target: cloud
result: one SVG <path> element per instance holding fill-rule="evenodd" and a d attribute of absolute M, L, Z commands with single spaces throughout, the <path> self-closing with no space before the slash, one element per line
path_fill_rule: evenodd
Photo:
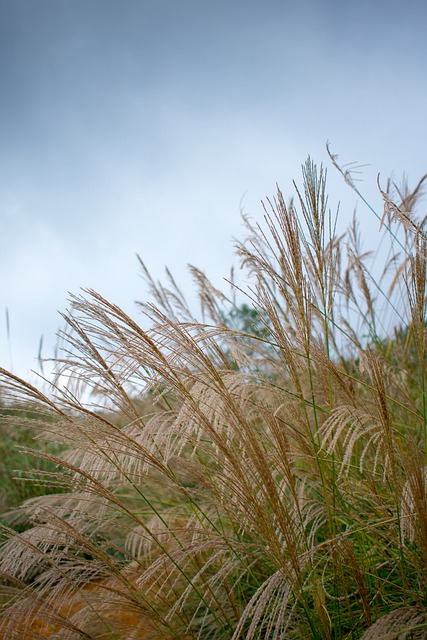
<path fill-rule="evenodd" d="M 274 193 L 276 181 L 290 196 L 293 178 L 299 179 L 299 167 L 309 153 L 318 161 L 328 161 L 324 145 L 328 139 L 345 162 L 369 163 L 362 186 L 368 199 L 381 208 L 375 182 L 378 170 L 384 176 L 406 172 L 414 183 L 425 170 L 426 130 L 424 126 L 425 85 L 422 81 L 426 46 L 421 19 L 427 11 L 422 3 L 410 2 L 402 13 L 400 3 L 390 2 L 385 13 L 367 2 L 349 3 L 218 2 L 213 5 L 192 1 L 126 2 L 126 9 L 114 1 L 47 0 L 40 6 L 26 0 L 1 5 L 0 82 L 5 98 L 0 106 L 2 145 L 0 152 L 0 305 L 10 308 L 15 366 L 22 372 L 33 360 L 41 333 L 46 335 L 46 351 L 52 344 L 68 292 L 91 286 L 131 311 L 133 299 L 145 296 L 134 254 L 139 252 L 158 278 L 167 264 L 189 292 L 192 286 L 185 265 L 193 262 L 219 283 L 233 262 L 232 236 L 241 236 L 240 202 L 253 217 L 261 217 L 261 199 Z M 331 206 L 342 200 L 343 224 L 353 215 L 355 197 L 330 170 Z M 377 222 L 361 207 L 362 227 L 369 239 Z M 0 358 L 5 357 L 5 327 L 0 324 Z M 416 7 L 419 20 L 411 18 Z"/>

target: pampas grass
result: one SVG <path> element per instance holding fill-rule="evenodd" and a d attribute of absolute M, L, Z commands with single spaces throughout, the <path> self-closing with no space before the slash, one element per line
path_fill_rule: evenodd
<path fill-rule="evenodd" d="M 369 254 L 364 253 L 356 221 L 345 235 L 337 236 L 337 217 L 328 207 L 325 170 L 308 160 L 303 167 L 302 187 L 295 186 L 296 197 L 287 204 L 281 191 L 265 203 L 261 224 L 245 220 L 247 236 L 236 250 L 250 281 L 243 306 L 213 287 L 199 270 L 191 269 L 201 303 L 203 323 L 194 318 L 170 273 L 166 285 L 154 282 L 141 262 L 154 301 L 139 306 L 151 322 L 148 330 L 92 290 L 71 298 L 64 358 L 57 362 L 57 376 L 47 394 L 1 370 L 2 395 L 10 402 L 34 402 L 50 421 L 33 425 L 39 436 L 61 448 L 60 455 L 45 449 L 37 455 L 57 467 L 38 474 L 38 481 L 64 491 L 30 498 L 10 518 L 31 523 L 21 534 L 5 525 L 0 561 L 3 609 L 0 624 L 4 638 L 24 640 L 48 637 L 73 640 L 83 638 L 267 639 L 420 638 L 427 635 L 427 513 L 426 468 L 427 444 L 425 295 L 427 254 L 424 224 L 413 213 L 423 182 L 413 190 L 388 184 L 382 192 L 385 208 L 380 217 L 385 269 L 375 277 Z M 352 175 L 331 158 L 353 188 Z"/>

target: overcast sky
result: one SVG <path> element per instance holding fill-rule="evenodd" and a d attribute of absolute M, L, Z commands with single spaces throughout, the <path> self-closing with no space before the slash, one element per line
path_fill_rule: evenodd
<path fill-rule="evenodd" d="M 0 364 L 26 377 L 35 367 L 40 335 L 44 335 L 44 356 L 51 354 L 69 291 L 78 293 L 81 287 L 91 287 L 131 312 L 134 300 L 147 296 L 135 256 L 138 252 L 157 278 L 166 264 L 188 291 L 192 284 L 186 273 L 187 262 L 198 266 L 218 284 L 228 274 L 233 260 L 233 237 L 242 236 L 240 207 L 256 219 L 261 215 L 260 199 L 274 193 L 276 181 L 289 196 L 292 178 L 300 178 L 300 166 L 308 155 L 329 165 L 325 149 L 327 140 L 343 162 L 368 163 L 361 189 L 378 205 L 375 175 L 400 177 L 405 171 L 413 185 L 427 170 L 426 102 L 427 4 L 423 1 L 239 0 L 0 0 Z M 355 197 L 330 168 L 331 204 L 343 199 L 342 221 L 351 219 Z M 366 235 L 377 232 L 378 224 L 365 209 L 358 208 Z M 10 356 L 6 325 L 6 307 L 10 316 Z"/>

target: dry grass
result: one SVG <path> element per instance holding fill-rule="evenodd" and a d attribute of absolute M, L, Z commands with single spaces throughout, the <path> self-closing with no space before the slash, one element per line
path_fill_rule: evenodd
<path fill-rule="evenodd" d="M 2 637 L 21 640 L 41 638 L 141 638 L 260 639 L 427 638 L 427 495 L 426 488 L 427 422 L 425 366 L 426 358 L 426 238 L 423 224 L 413 213 L 422 182 L 412 192 L 389 185 L 384 192 L 385 213 L 380 216 L 386 261 L 383 272 L 375 277 L 370 255 L 363 253 L 356 222 L 345 236 L 336 235 L 336 217 L 328 209 L 325 172 L 308 160 L 303 169 L 303 186 L 288 205 L 280 192 L 266 205 L 260 226 L 247 222 L 247 238 L 236 249 L 253 283 L 246 292 L 249 314 L 241 316 L 230 299 L 213 288 L 197 269 L 192 269 L 205 321 L 196 322 L 169 273 L 169 285 L 156 284 L 145 271 L 154 302 L 140 306 L 152 323 L 148 331 L 92 290 L 72 299 L 66 338 L 68 348 L 49 396 L 2 370 L 2 391 L 14 402 L 31 401 L 53 419 L 43 423 L 43 437 L 67 448 L 63 455 L 39 454 L 58 465 L 56 473 L 39 473 L 39 481 L 67 491 L 29 499 L 14 516 L 29 526 L 22 534 L 6 528 L 0 562 L 3 602 Z"/>

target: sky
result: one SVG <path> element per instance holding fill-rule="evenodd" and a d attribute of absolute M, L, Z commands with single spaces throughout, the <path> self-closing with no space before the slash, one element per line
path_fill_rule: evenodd
<path fill-rule="evenodd" d="M 262 217 L 261 199 L 274 195 L 277 182 L 287 197 L 293 194 L 291 180 L 300 178 L 300 167 L 308 155 L 328 168 L 331 207 L 341 201 L 341 223 L 345 226 L 351 219 L 357 199 L 332 167 L 326 152 L 327 140 L 342 163 L 353 162 L 366 165 L 359 187 L 375 207 L 381 208 L 375 177 L 407 176 L 412 185 L 427 171 L 426 82 L 427 42 L 427 4 L 422 0 L 357 0 L 297 0 L 0 0 L 0 365 L 31 381 L 42 334 L 44 358 L 52 355 L 69 294 L 91 287 L 137 317 L 134 301 L 148 298 L 135 255 L 139 254 L 155 277 L 161 279 L 166 265 L 191 298 L 192 285 L 186 264 L 195 264 L 219 286 L 235 263 L 233 238 L 242 238 L 241 209 L 256 221 Z M 365 241 L 373 241 L 379 225 L 369 211 L 357 204 Z"/>

